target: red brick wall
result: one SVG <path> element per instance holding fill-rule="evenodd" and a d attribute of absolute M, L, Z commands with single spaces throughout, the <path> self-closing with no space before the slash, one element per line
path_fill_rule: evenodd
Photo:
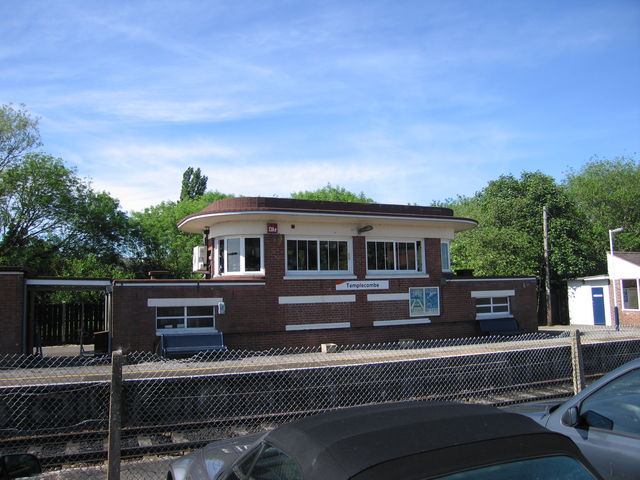
<path fill-rule="evenodd" d="M 620 280 L 615 280 L 615 293 L 617 297 L 619 316 L 619 322 L 620 326 L 640 326 L 640 311 L 626 310 L 623 307 L 622 291 L 621 290 Z M 610 307 L 611 311 L 612 326 L 615 326 L 615 304 L 612 299 Z M 611 281 L 609 286 L 610 298 L 613 299 L 614 291 L 614 281 Z"/>
<path fill-rule="evenodd" d="M 24 273 L 20 272 L 0 272 L 0 319 L 2 323 L 2 335 L 0 335 L 0 354 L 17 354 L 22 353 L 23 334 L 24 294 Z"/>
<path fill-rule="evenodd" d="M 336 291 L 336 279 L 285 279 L 285 255 L 284 234 L 267 234 L 264 239 L 266 277 L 262 278 L 246 277 L 227 277 L 200 281 L 197 286 L 186 286 L 187 281 L 115 281 L 113 298 L 114 308 L 113 346 L 131 350 L 154 350 L 157 340 L 155 333 L 155 308 L 146 306 L 148 298 L 178 298 L 223 297 L 226 308 L 225 314 L 216 316 L 216 326 L 224 335 L 225 344 L 230 348 L 261 350 L 262 349 L 301 346 L 317 346 L 322 343 L 355 344 L 387 342 L 408 338 L 414 339 L 449 338 L 479 334 L 475 314 L 475 304 L 470 295 L 471 290 L 516 290 L 516 296 L 512 298 L 512 309 L 522 328 L 533 330 L 537 329 L 536 310 L 536 281 L 505 279 L 490 282 L 479 278 L 471 282 L 456 282 L 452 275 L 443 276 L 440 264 L 440 239 L 425 239 L 427 278 L 388 278 L 389 290 Z M 410 319 L 408 301 L 368 301 L 367 295 L 373 293 L 407 293 L 409 287 L 436 286 L 440 288 L 441 311 L 439 316 L 430 317 L 431 324 L 374 327 L 373 322 L 378 320 Z M 334 295 L 355 295 L 356 301 L 348 303 L 291 304 L 279 304 L 279 296 Z M 365 280 L 366 270 L 365 238 L 357 235 L 353 239 L 353 267 L 357 280 Z M 323 323 L 350 322 L 351 328 L 325 330 L 285 331 L 286 325 Z M 265 283 L 250 285 L 229 285 L 230 282 L 245 283 L 250 282 Z"/>
<path fill-rule="evenodd" d="M 515 296 L 510 297 L 510 303 L 511 313 L 518 322 L 520 328 L 530 331 L 537 331 L 537 284 L 535 279 L 520 280 L 514 279 L 492 279 L 474 278 L 464 282 L 454 276 L 447 284 L 447 294 L 444 295 L 442 312 L 444 316 L 450 318 L 475 320 L 475 300 L 471 297 L 470 292 L 475 291 L 508 290 L 515 290 Z M 476 331 L 479 334 L 479 328 L 474 320 Z"/>

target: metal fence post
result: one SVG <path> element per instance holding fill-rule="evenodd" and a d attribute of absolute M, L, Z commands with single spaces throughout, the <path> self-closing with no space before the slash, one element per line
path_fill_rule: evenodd
<path fill-rule="evenodd" d="M 584 372 L 584 367 L 581 342 L 580 338 L 581 334 L 579 330 L 576 329 L 573 333 L 571 339 L 571 355 L 573 378 L 573 387 L 574 395 L 582 391 L 585 387 Z"/>
<path fill-rule="evenodd" d="M 107 480 L 120 480 L 121 441 L 120 436 L 122 405 L 122 369 L 123 359 L 122 350 L 112 352 L 112 372 L 110 396 L 109 424 L 108 447 L 108 461 Z"/>

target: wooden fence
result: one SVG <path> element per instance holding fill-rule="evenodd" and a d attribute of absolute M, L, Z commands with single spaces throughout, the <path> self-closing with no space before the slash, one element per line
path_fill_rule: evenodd
<path fill-rule="evenodd" d="M 93 344 L 93 332 L 104 330 L 105 325 L 104 314 L 104 303 L 64 304 L 36 304 L 35 313 L 36 328 L 39 330 L 42 346 L 48 346 L 70 344 Z M 81 332 L 86 335 L 81 343 Z"/>

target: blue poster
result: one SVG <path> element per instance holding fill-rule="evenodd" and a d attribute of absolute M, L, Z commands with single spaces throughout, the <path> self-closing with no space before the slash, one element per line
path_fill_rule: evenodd
<path fill-rule="evenodd" d="M 432 316 L 440 314 L 439 301 L 439 287 L 414 287 L 409 289 L 409 304 L 410 316 Z"/>

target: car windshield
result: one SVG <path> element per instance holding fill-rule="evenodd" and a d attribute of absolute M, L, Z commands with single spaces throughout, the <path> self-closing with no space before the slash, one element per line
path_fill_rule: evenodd
<path fill-rule="evenodd" d="M 556 456 L 524 460 L 478 468 L 440 477 L 439 480 L 485 480 L 489 478 L 493 480 L 509 480 L 513 479 L 524 480 L 594 480 L 594 476 L 586 470 L 584 466 L 573 458 L 565 456 Z"/>
<path fill-rule="evenodd" d="M 617 378 L 595 392 L 584 400 L 580 408 L 580 412 L 584 420 L 589 426 L 609 430 L 616 432 L 640 436 L 640 369 L 636 369 Z"/>

